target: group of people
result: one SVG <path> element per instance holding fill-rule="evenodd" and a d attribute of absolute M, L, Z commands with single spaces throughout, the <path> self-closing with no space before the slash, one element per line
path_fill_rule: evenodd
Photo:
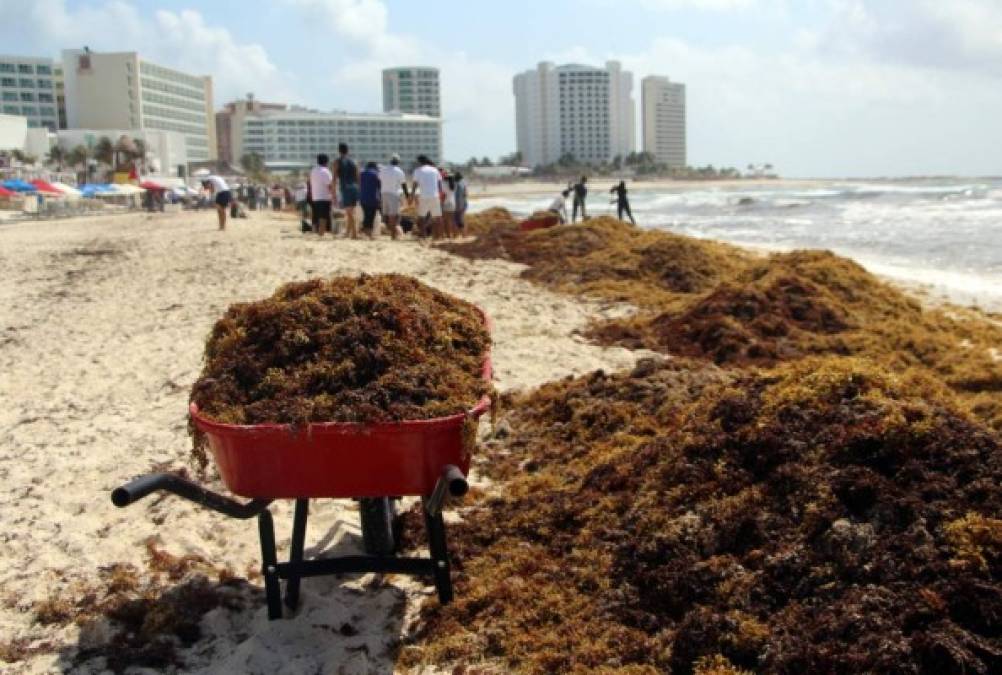
<path fill-rule="evenodd" d="M 333 168 L 328 154 L 320 153 L 306 183 L 293 192 L 277 184 L 268 192 L 261 186 L 245 186 L 241 189 L 250 209 L 256 209 L 259 201 L 270 196 L 273 209 L 278 210 L 294 201 L 306 222 L 307 211 L 310 216 L 309 230 L 321 237 L 328 232 L 334 235 L 333 220 L 335 203 L 343 211 L 346 228 L 345 236 L 354 239 L 359 237 L 356 209 L 360 207 L 362 212 L 361 231 L 370 238 L 374 237 L 376 213 L 380 213 L 383 224 L 393 239 L 413 230 L 418 236 L 437 239 L 457 237 L 465 228 L 464 218 L 468 205 L 467 185 L 461 174 L 437 167 L 426 155 L 419 155 L 409 184 L 398 155 L 394 154 L 386 165 L 368 161 L 362 171 L 350 154 L 348 145 L 341 142 Z M 582 176 L 579 182 L 568 184 L 549 206 L 548 211 L 556 215 L 561 223 L 576 222 L 579 214 L 586 221 L 587 176 Z M 219 218 L 219 229 L 225 229 L 227 209 L 236 204 L 232 193 L 224 178 L 211 174 L 202 183 L 214 196 Z M 622 221 L 624 213 L 635 226 L 625 181 L 621 181 L 609 190 L 617 207 L 617 216 Z M 404 217 L 404 203 L 414 208 L 413 218 Z M 572 215 L 568 218 L 566 199 L 572 195 Z"/>
<path fill-rule="evenodd" d="M 344 142 L 338 149 L 339 156 L 331 167 L 329 155 L 318 154 L 317 164 L 311 171 L 306 187 L 305 203 L 311 212 L 312 230 L 321 237 L 331 229 L 334 203 L 339 204 L 344 213 L 347 237 L 357 239 L 359 235 L 356 219 L 356 206 L 362 209 L 362 232 L 371 238 L 374 234 L 376 213 L 380 214 L 384 225 L 394 240 L 404 232 L 415 230 L 419 236 L 430 236 L 434 239 L 455 237 L 464 228 L 463 218 L 468 205 L 466 184 L 461 174 L 441 170 L 425 155 L 419 155 L 409 186 L 398 155 L 394 155 L 383 166 L 369 160 L 361 172 Z M 415 207 L 414 219 L 403 218 L 404 202 Z"/>
<path fill-rule="evenodd" d="M 270 187 L 249 183 L 236 187 L 236 200 L 245 205 L 247 209 L 251 211 L 267 209 L 270 203 L 272 210 L 279 211 L 283 209 L 285 204 L 291 204 L 293 200 L 292 191 L 287 187 L 277 183 Z"/>
<path fill-rule="evenodd" d="M 553 201 L 548 208 L 548 211 L 556 215 L 561 223 L 576 222 L 580 210 L 583 221 L 588 218 L 586 211 L 586 201 L 588 192 L 587 185 L 587 176 L 583 176 L 577 183 L 569 184 Z M 615 195 L 614 202 L 617 206 L 617 218 L 622 220 L 625 212 L 632 224 L 637 225 L 629 205 L 628 192 L 625 182 L 621 180 L 618 184 L 612 187 L 608 192 Z M 568 219 L 566 200 L 573 193 L 572 214 Z"/>

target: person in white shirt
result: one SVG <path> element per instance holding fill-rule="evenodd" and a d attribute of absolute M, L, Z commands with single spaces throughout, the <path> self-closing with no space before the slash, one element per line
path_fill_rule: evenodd
<path fill-rule="evenodd" d="M 404 196 L 409 198 L 405 173 L 399 166 L 399 156 L 395 154 L 391 157 L 389 165 L 381 165 L 379 169 L 379 176 L 381 195 L 381 204 L 380 208 L 383 221 L 389 230 L 393 239 L 397 239 L 399 234 L 399 224 L 401 202 L 400 197 L 400 191 L 403 190 Z"/>
<path fill-rule="evenodd" d="M 227 210 L 232 200 L 232 194 L 229 187 L 226 182 L 222 177 L 215 175 L 210 175 L 202 181 L 203 187 L 211 191 L 216 196 L 214 200 L 218 218 L 219 230 L 225 230 L 227 215 Z"/>
<path fill-rule="evenodd" d="M 570 195 L 570 190 L 568 189 L 561 192 L 553 201 L 549 207 L 548 211 L 557 215 L 561 224 L 565 223 L 569 221 L 566 205 L 566 198 Z"/>
<path fill-rule="evenodd" d="M 450 239 L 457 235 L 456 230 L 455 219 L 457 206 L 456 201 L 456 178 L 448 172 L 444 172 L 442 180 L 442 200 L 443 222 L 445 237 Z"/>
<path fill-rule="evenodd" d="M 420 155 L 417 159 L 419 166 L 414 171 L 412 177 L 414 194 L 418 195 L 418 203 L 417 216 L 419 223 L 428 216 L 432 219 L 432 237 L 437 240 L 442 238 L 442 207 L 439 195 L 441 191 L 442 182 L 440 173 L 438 169 L 426 155 Z"/>
<path fill-rule="evenodd" d="M 329 155 L 321 153 L 317 157 L 317 165 L 311 171 L 308 184 L 311 209 L 313 230 L 321 237 L 331 224 L 331 210 L 333 198 L 333 175 L 328 167 L 329 161 Z"/>

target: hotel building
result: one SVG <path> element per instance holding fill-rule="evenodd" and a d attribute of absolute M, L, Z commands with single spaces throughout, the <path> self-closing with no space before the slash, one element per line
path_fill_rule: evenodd
<path fill-rule="evenodd" d="M 686 92 L 684 84 L 671 82 L 667 77 L 657 76 L 648 76 L 641 81 L 641 89 L 643 150 L 653 155 L 657 162 L 665 164 L 672 168 L 684 168 L 687 164 L 686 129 Z"/>
<path fill-rule="evenodd" d="M 66 103 L 67 127 L 84 129 L 146 129 L 179 132 L 185 136 L 188 159 L 194 163 L 216 159 L 217 147 L 211 77 L 192 75 L 145 61 L 136 52 L 98 53 L 85 50 L 63 50 L 62 63 Z"/>
<path fill-rule="evenodd" d="M 402 67 L 386 69 L 382 71 L 383 110 L 388 113 L 399 112 L 435 117 L 441 117 L 441 99 L 438 69 L 426 67 Z"/>
<path fill-rule="evenodd" d="M 361 163 L 368 161 L 386 162 L 393 153 L 400 154 L 404 166 L 412 163 L 419 154 L 426 154 L 436 163 L 442 156 L 441 118 L 402 113 L 367 113 L 325 112 L 276 104 L 263 104 L 250 100 L 227 104 L 224 110 L 229 139 L 220 143 L 221 147 L 226 146 L 233 163 L 238 165 L 241 157 L 254 152 L 262 157 L 268 169 L 278 171 L 303 169 L 314 165 L 318 153 L 327 153 L 334 160 L 339 142 L 347 143 L 354 158 Z"/>
<path fill-rule="evenodd" d="M 55 65 L 53 59 L 10 56 L 0 56 L 0 113 L 27 118 L 28 128 L 45 128 L 52 132 L 60 128 L 57 97 Z"/>
<path fill-rule="evenodd" d="M 540 62 L 536 69 L 516 75 L 513 82 L 516 108 L 516 143 L 525 163 L 532 166 L 549 164 L 571 154 L 577 162 L 602 163 L 636 151 L 635 103 L 632 97 L 632 73 L 623 70 L 618 62 L 609 60 L 604 68 L 573 64 L 557 66 L 549 62 Z"/>

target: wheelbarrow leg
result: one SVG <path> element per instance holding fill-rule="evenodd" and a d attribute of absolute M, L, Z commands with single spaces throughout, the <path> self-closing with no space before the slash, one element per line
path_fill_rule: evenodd
<path fill-rule="evenodd" d="M 293 610 L 298 607 L 301 576 L 299 566 L 303 560 L 309 500 L 305 499 L 296 499 L 291 546 L 289 571 L 287 579 L 285 601 L 286 606 Z"/>
<path fill-rule="evenodd" d="M 262 553 L 262 572 L 264 579 L 269 621 L 282 618 L 281 592 L 277 564 L 277 557 L 273 524 L 273 520 L 269 511 L 264 509 L 258 516 L 259 531 Z"/>
<path fill-rule="evenodd" d="M 429 540 L 430 556 L 434 566 L 433 576 L 440 603 L 444 605 L 452 601 L 453 593 L 448 555 L 445 526 L 442 514 L 440 510 L 433 514 L 429 513 L 429 509 L 423 508 Z"/>

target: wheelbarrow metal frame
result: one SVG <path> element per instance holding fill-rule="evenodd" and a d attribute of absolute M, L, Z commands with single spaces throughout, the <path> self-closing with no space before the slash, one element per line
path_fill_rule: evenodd
<path fill-rule="evenodd" d="M 215 492 L 175 474 L 159 473 L 144 475 L 112 491 L 111 500 L 117 507 L 125 507 L 156 491 L 165 491 L 232 518 L 243 519 L 257 517 L 262 556 L 262 567 L 269 621 L 282 618 L 281 580 L 286 580 L 284 604 L 292 610 L 298 608 L 301 578 L 307 577 L 359 573 L 392 573 L 432 577 L 441 604 L 452 602 L 453 594 L 446 532 L 442 511 L 448 496 L 461 497 L 468 491 L 468 484 L 461 470 L 453 464 L 444 468 L 431 494 L 422 497 L 422 507 L 429 544 L 429 557 L 410 557 L 354 555 L 304 560 L 305 537 L 310 499 L 296 498 L 289 561 L 278 562 L 272 515 L 268 509 L 272 499 L 256 499 L 242 503 Z"/>

